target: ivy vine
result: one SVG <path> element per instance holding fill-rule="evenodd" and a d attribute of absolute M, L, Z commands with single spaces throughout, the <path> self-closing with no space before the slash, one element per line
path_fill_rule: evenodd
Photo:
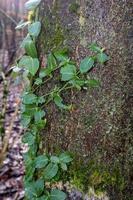
<path fill-rule="evenodd" d="M 94 52 L 93 56 L 84 58 L 80 63 L 79 70 L 75 62 L 71 60 L 69 56 L 62 51 L 58 52 L 51 52 L 47 57 L 47 65 L 45 69 L 41 69 L 36 46 L 37 39 L 40 33 L 41 29 L 41 23 L 35 19 L 35 20 L 23 22 L 21 21 L 15 29 L 21 29 L 27 27 L 28 31 L 27 35 L 22 42 L 21 47 L 25 49 L 25 54 L 17 63 L 17 67 L 14 68 L 14 72 L 16 72 L 22 76 L 24 80 L 25 85 L 25 89 L 22 95 L 21 116 L 21 121 L 24 128 L 25 133 L 23 138 L 23 142 L 28 144 L 28 152 L 24 154 L 25 170 L 25 176 L 24 180 L 25 190 L 25 199 L 40 200 L 66 200 L 66 194 L 62 191 L 55 189 L 48 188 L 46 183 L 48 182 L 53 183 L 54 181 L 58 181 L 58 175 L 62 173 L 67 170 L 72 158 L 66 151 L 58 155 L 52 155 L 46 152 L 40 154 L 41 144 L 40 131 L 45 127 L 47 123 L 45 109 L 46 105 L 53 101 L 59 109 L 71 110 L 72 105 L 66 105 L 63 101 L 62 94 L 64 90 L 69 90 L 73 88 L 80 90 L 85 87 L 89 86 L 90 87 L 99 85 L 99 81 L 94 79 L 88 79 L 86 75 L 95 65 L 98 61 L 101 64 L 103 64 L 110 59 L 104 52 L 104 50 L 95 44 L 91 44 L 89 48 Z M 62 86 L 60 87 L 56 85 L 49 92 L 41 96 L 37 96 L 35 92 L 41 85 L 49 81 L 53 81 L 53 72 L 58 71 L 59 80 L 62 82 Z M 41 1 L 42 0 L 30 0 L 26 2 L 25 6 L 28 11 L 36 11 L 37 8 Z"/>

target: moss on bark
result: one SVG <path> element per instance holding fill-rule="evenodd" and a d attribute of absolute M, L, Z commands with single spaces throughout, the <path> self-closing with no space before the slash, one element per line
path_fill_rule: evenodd
<path fill-rule="evenodd" d="M 106 181 L 106 185 L 110 185 L 115 189 L 111 191 L 112 199 L 130 199 L 131 195 L 131 186 L 130 184 L 132 155 L 131 112 L 131 52 L 131 1 L 121 1 L 83 0 L 79 1 L 71 0 L 64 1 L 60 0 L 44 0 L 40 8 L 40 18 L 42 22 L 42 30 L 38 44 L 40 57 L 45 63 L 45 56 L 48 52 L 68 47 L 72 50 L 71 57 L 78 63 L 84 56 L 92 54 L 88 50 L 87 45 L 93 42 L 97 42 L 101 47 L 105 47 L 107 52 L 111 58 L 109 62 L 104 66 L 99 65 L 93 70 L 89 76 L 100 80 L 102 85 L 98 88 L 79 92 L 71 91 L 63 94 L 66 103 L 70 103 L 74 104 L 74 109 L 70 112 L 59 111 L 54 104 L 50 104 L 47 109 L 48 115 L 48 128 L 42 132 L 43 142 L 44 147 L 49 151 L 54 152 L 61 149 L 70 151 L 78 155 L 79 159 L 83 157 L 82 166 L 84 166 L 82 173 L 83 177 L 78 174 L 79 182 L 82 177 L 86 178 L 83 183 L 86 188 L 86 181 L 89 180 L 95 171 L 89 176 L 87 171 L 83 170 L 89 168 L 89 163 L 93 160 L 99 167 L 99 163 L 106 168 L 105 173 L 110 174 L 109 177 L 115 177 L 111 174 L 112 169 L 118 168 L 120 176 L 116 175 L 117 179 L 114 186 Z M 38 93 L 43 94 L 57 83 L 60 84 L 54 75 L 56 80 L 41 87 Z M 71 12 L 70 7 L 76 3 L 79 7 L 77 12 Z M 119 177 L 122 182 L 124 176 L 124 188 L 123 192 L 116 185 L 120 186 Z M 77 160 L 73 165 L 78 166 L 81 170 Z M 77 169 L 74 168 L 77 175 Z"/>

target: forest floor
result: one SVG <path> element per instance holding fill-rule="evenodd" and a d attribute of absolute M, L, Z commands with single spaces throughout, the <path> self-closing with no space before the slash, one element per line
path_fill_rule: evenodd
<path fill-rule="evenodd" d="M 20 117 L 19 113 L 18 113 L 13 124 L 13 126 L 10 137 L 9 141 L 7 154 L 2 166 L 0 169 L 0 200 L 18 200 L 23 199 L 24 195 L 23 184 L 24 169 L 23 162 L 22 154 L 25 150 L 25 146 L 21 143 L 22 132 L 22 128 L 20 125 Z M 8 95 L 7 106 L 5 124 L 6 134 L 8 134 L 9 128 L 17 106 L 16 99 L 20 98 L 21 88 L 21 86 L 15 86 L 13 81 L 9 79 L 9 91 Z M 0 86 L 0 96 L 2 93 L 2 83 Z"/>

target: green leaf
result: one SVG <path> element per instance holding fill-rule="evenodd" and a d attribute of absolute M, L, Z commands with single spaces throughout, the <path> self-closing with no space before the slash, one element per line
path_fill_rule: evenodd
<path fill-rule="evenodd" d="M 26 175 L 25 175 L 27 180 L 30 181 L 33 179 L 34 173 L 35 172 L 35 168 L 33 164 L 33 162 L 31 166 L 30 164 L 27 168 L 26 166 Z"/>
<path fill-rule="evenodd" d="M 97 53 L 97 58 L 98 62 L 100 62 L 102 64 L 109 60 L 109 56 L 108 56 L 104 53 L 99 53 L 98 55 Z"/>
<path fill-rule="evenodd" d="M 62 78 L 61 76 L 62 81 L 67 81 L 73 79 L 76 75 L 76 67 L 74 65 L 68 64 L 66 65 L 63 67 L 62 67 L 60 72 L 62 76 Z"/>
<path fill-rule="evenodd" d="M 83 59 L 80 64 L 80 71 L 81 73 L 85 73 L 89 71 L 94 65 L 94 58 L 92 57 L 87 57 Z"/>
<path fill-rule="evenodd" d="M 25 3 L 25 8 L 28 10 L 33 10 L 40 4 L 41 0 L 29 0 L 29 1 Z"/>
<path fill-rule="evenodd" d="M 54 95 L 54 102 L 59 108 L 64 109 L 69 109 L 67 110 L 71 109 L 71 105 L 68 106 L 63 104 L 63 99 L 58 95 Z"/>
<path fill-rule="evenodd" d="M 91 50 L 95 52 L 100 52 L 98 53 L 102 52 L 102 48 L 101 48 L 95 43 L 93 43 L 89 46 L 90 50 Z"/>
<path fill-rule="evenodd" d="M 28 152 L 27 152 L 23 154 L 23 156 L 26 168 L 28 165 L 28 167 L 32 165 L 33 163 L 33 161 L 31 157 Z"/>
<path fill-rule="evenodd" d="M 50 158 L 51 162 L 55 163 L 59 163 L 60 161 L 58 157 L 56 156 L 51 156 Z"/>
<path fill-rule="evenodd" d="M 35 81 L 35 85 L 41 85 L 43 82 L 41 78 L 37 78 Z"/>
<path fill-rule="evenodd" d="M 43 193 L 44 187 L 44 181 L 41 179 L 40 179 L 35 182 L 28 182 L 25 184 L 25 188 L 26 196 L 30 199 L 35 199 L 33 198 L 38 197 Z"/>
<path fill-rule="evenodd" d="M 36 37 L 38 36 L 41 30 L 41 23 L 38 21 L 37 21 L 33 23 L 28 26 L 28 31 L 31 36 Z"/>
<path fill-rule="evenodd" d="M 46 180 L 50 180 L 55 177 L 58 171 L 58 165 L 53 163 L 49 163 L 49 165 L 45 168 L 44 173 L 44 179 Z"/>
<path fill-rule="evenodd" d="M 27 55 L 32 57 L 33 58 L 37 58 L 37 51 L 35 45 L 33 41 L 27 41 L 27 43 L 25 43 L 25 50 Z"/>
<path fill-rule="evenodd" d="M 53 189 L 51 192 L 50 197 L 51 200 L 65 200 L 67 197 L 67 195 L 63 192 L 57 189 Z"/>
<path fill-rule="evenodd" d="M 41 129 L 45 127 L 46 125 L 47 120 L 45 119 L 35 122 L 36 127 L 39 129 Z"/>
<path fill-rule="evenodd" d="M 43 193 L 44 187 L 44 181 L 42 179 L 38 179 L 34 184 L 33 187 L 34 185 L 35 191 L 37 196 L 39 196 Z"/>
<path fill-rule="evenodd" d="M 20 46 L 21 48 L 25 48 L 25 44 L 30 41 L 32 41 L 32 40 L 29 34 L 27 34 L 27 35 L 22 42 Z"/>
<path fill-rule="evenodd" d="M 43 69 L 41 69 L 39 73 L 39 77 L 42 78 L 43 78 L 51 74 L 51 69 L 47 68 Z"/>
<path fill-rule="evenodd" d="M 39 68 L 39 60 L 37 58 L 33 58 L 29 56 L 23 56 L 19 62 L 19 67 L 23 67 L 30 72 L 31 75 L 34 76 L 38 70 Z"/>
<path fill-rule="evenodd" d="M 23 98 L 23 103 L 26 104 L 31 104 L 36 103 L 37 99 L 37 96 L 36 95 L 31 93 L 32 94 L 28 93 L 24 95 Z"/>
<path fill-rule="evenodd" d="M 23 136 L 22 141 L 24 143 L 28 143 L 29 146 L 34 144 L 36 138 L 35 135 L 31 134 L 33 133 L 28 132 Z"/>
<path fill-rule="evenodd" d="M 81 90 L 81 87 L 85 85 L 85 80 L 79 79 L 78 78 L 76 79 L 71 80 L 68 82 L 78 89 Z"/>
<path fill-rule="evenodd" d="M 49 197 L 45 195 L 42 196 L 37 198 L 36 200 L 49 200 Z"/>
<path fill-rule="evenodd" d="M 25 114 L 26 114 L 32 117 L 34 116 L 34 114 L 38 109 L 39 108 L 34 105 L 33 107 L 33 104 L 25 104 L 25 112 L 22 113 Z"/>
<path fill-rule="evenodd" d="M 48 159 L 47 156 L 43 155 L 41 155 L 35 158 L 35 167 L 37 168 L 41 168 L 45 167 L 48 163 Z"/>
<path fill-rule="evenodd" d="M 18 29 L 22 29 L 27 26 L 30 22 L 28 21 L 24 22 L 22 19 L 18 24 L 15 29 L 18 30 Z"/>
<path fill-rule="evenodd" d="M 40 110 L 41 111 L 36 111 L 34 114 L 35 122 L 37 122 L 41 120 L 45 115 L 45 112 Z"/>
<path fill-rule="evenodd" d="M 53 54 L 49 54 L 48 57 L 47 63 L 47 67 L 51 69 L 51 70 L 55 69 L 55 68 L 57 65 L 55 57 L 54 58 Z"/>
<path fill-rule="evenodd" d="M 38 103 L 43 104 L 41 103 L 45 103 L 46 99 L 42 96 L 39 96 L 41 97 L 38 97 L 37 102 Z"/>
<path fill-rule="evenodd" d="M 73 160 L 69 154 L 67 153 L 63 153 L 61 154 L 60 154 L 59 158 L 61 163 L 68 163 L 72 161 Z"/>
<path fill-rule="evenodd" d="M 61 163 L 61 167 L 63 171 L 67 171 L 67 167 L 66 163 Z"/>
<path fill-rule="evenodd" d="M 54 53 L 54 55 L 59 62 L 67 62 L 69 59 L 67 55 L 66 56 L 66 52 L 62 51 L 58 51 Z"/>
<path fill-rule="evenodd" d="M 28 126 L 29 125 L 31 120 L 31 116 L 24 114 L 22 114 L 21 117 L 21 123 L 24 128 Z"/>
<path fill-rule="evenodd" d="M 96 87 L 100 85 L 100 84 L 99 80 L 91 79 L 87 80 L 86 79 L 85 83 L 87 86 L 92 87 Z"/>
<path fill-rule="evenodd" d="M 25 185 L 25 194 L 28 199 L 33 199 L 36 195 L 37 197 L 36 192 L 34 187 L 34 183 L 32 182 L 27 182 Z"/>

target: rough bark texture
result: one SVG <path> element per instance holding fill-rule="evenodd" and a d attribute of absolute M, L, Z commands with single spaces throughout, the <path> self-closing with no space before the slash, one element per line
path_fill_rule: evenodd
<path fill-rule="evenodd" d="M 95 162 L 97 167 L 105 165 L 107 175 L 116 176 L 116 186 L 111 186 L 111 199 L 122 199 L 131 200 L 131 184 L 130 179 L 131 175 L 132 149 L 131 144 L 132 140 L 131 131 L 131 106 L 132 102 L 131 95 L 131 64 L 132 34 L 131 25 L 132 2 L 129 0 L 80 0 L 57 0 L 44 0 L 40 8 L 40 18 L 42 22 L 42 32 L 40 36 L 39 45 L 40 57 L 45 61 L 45 56 L 48 52 L 57 50 L 63 47 L 70 49 L 72 58 L 78 62 L 84 57 L 91 54 L 86 46 L 96 41 L 100 46 L 105 48 L 111 59 L 105 66 L 98 65 L 89 75 L 101 81 L 101 86 L 96 89 L 90 89 L 86 91 L 77 92 L 73 91 L 64 93 L 65 102 L 74 104 L 74 110 L 70 112 L 60 112 L 53 103 L 47 108 L 48 114 L 48 125 L 47 130 L 44 130 L 43 135 L 44 146 L 50 151 L 54 152 L 61 149 L 73 152 L 78 158 L 75 162 L 75 167 L 71 173 L 73 178 L 75 172 L 75 177 L 80 179 L 84 173 L 87 180 L 81 181 L 85 188 L 90 184 L 92 177 L 90 177 L 95 171 L 91 170 L 91 175 L 85 171 L 86 167 L 90 168 L 90 161 Z M 55 81 L 41 87 L 38 93 L 43 94 L 58 82 L 55 75 Z M 96 187 L 104 182 L 106 186 L 111 184 L 101 178 L 103 178 L 103 172 L 96 176 L 101 182 L 96 180 L 92 185 Z M 79 163 L 82 163 L 83 171 L 81 172 Z M 76 174 L 79 169 L 81 176 Z M 81 158 L 84 158 L 84 165 L 81 160 Z M 123 185 L 123 176 L 126 179 Z M 124 190 L 120 189 L 124 186 Z M 110 187 L 107 188 L 110 192 Z"/>

